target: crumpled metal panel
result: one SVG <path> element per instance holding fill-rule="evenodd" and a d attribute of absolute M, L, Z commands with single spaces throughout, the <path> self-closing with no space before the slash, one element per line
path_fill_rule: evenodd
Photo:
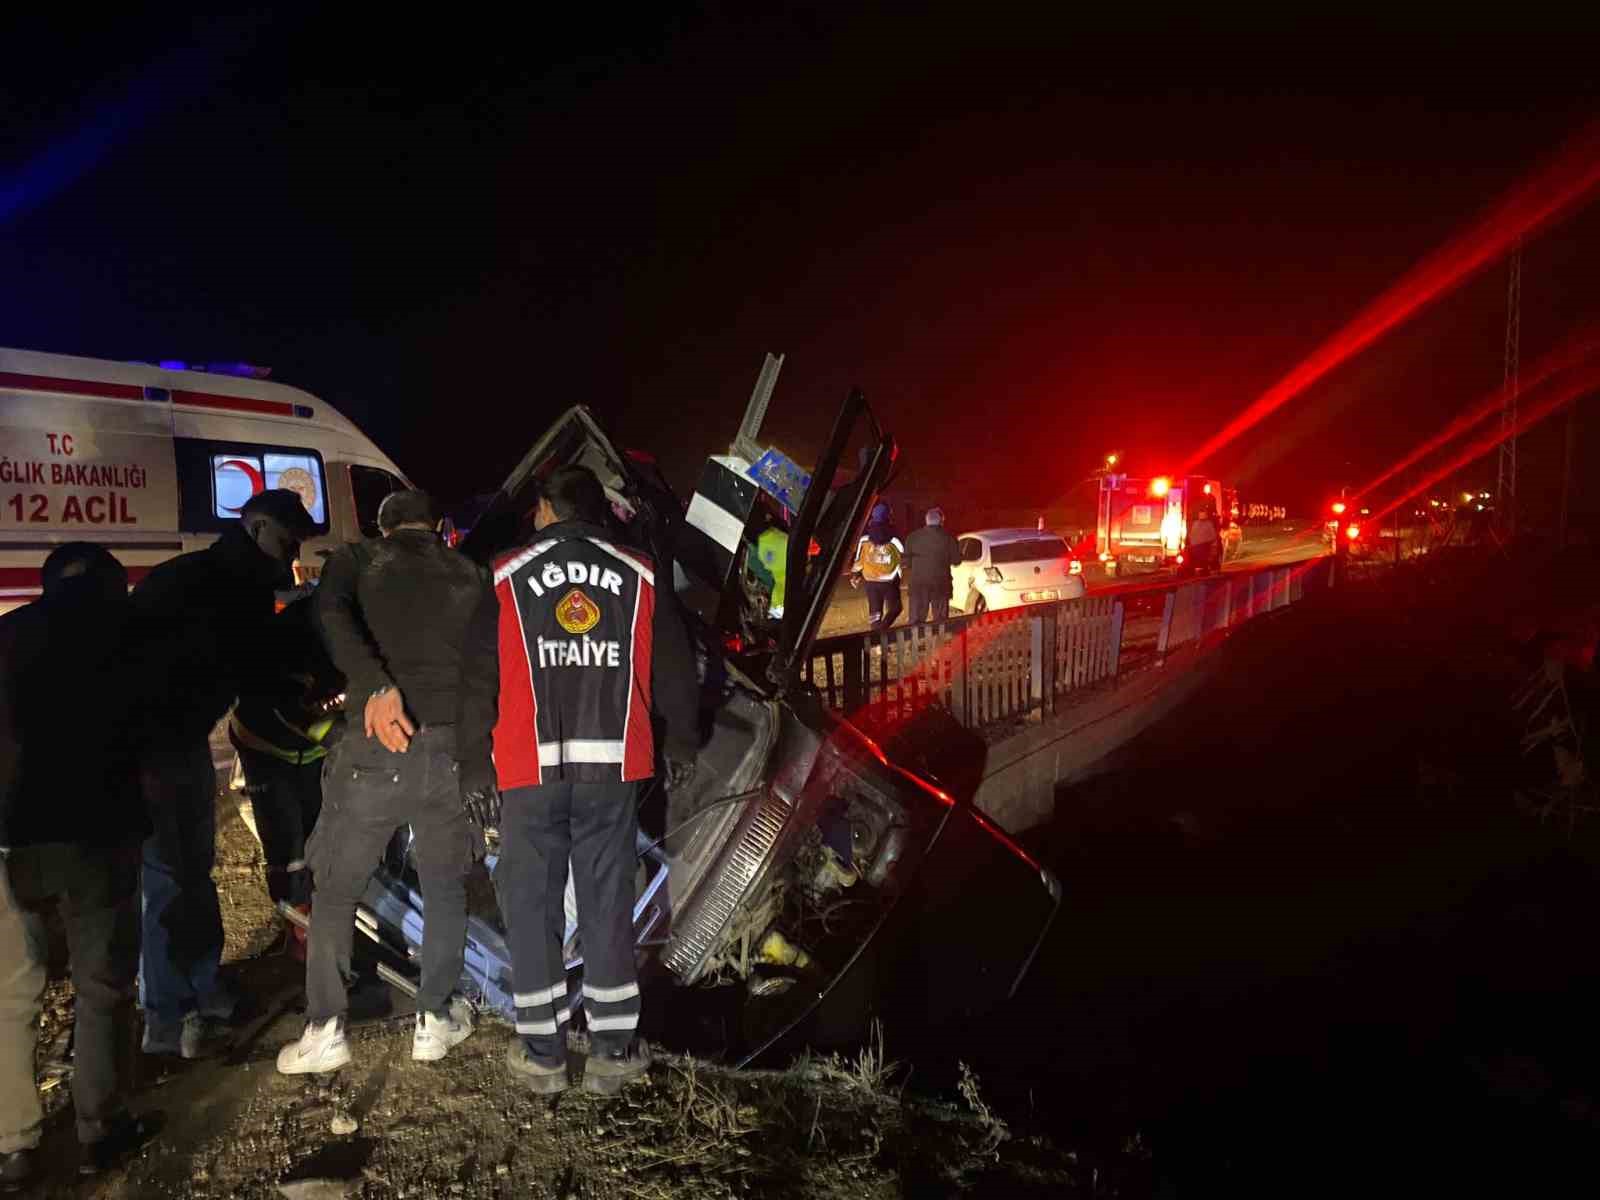
<path fill-rule="evenodd" d="M 705 962 L 738 906 L 747 898 L 748 890 L 768 860 L 794 809 L 788 801 L 769 792 L 761 801 L 748 807 L 713 871 L 713 881 L 688 914 L 681 914 L 662 960 L 684 983 L 692 983 L 704 968 Z"/>

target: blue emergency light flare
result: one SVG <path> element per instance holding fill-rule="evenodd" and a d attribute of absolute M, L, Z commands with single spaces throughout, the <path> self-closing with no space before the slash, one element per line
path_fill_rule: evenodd
<path fill-rule="evenodd" d="M 78 127 L 36 153 L 8 174 L 0 175 L 0 229 L 39 208 L 93 170 L 103 160 L 154 120 L 191 102 L 221 79 L 225 67 L 257 38 L 264 18 L 257 14 L 230 14 L 205 37 L 205 31 L 181 48 L 162 55 L 114 91 L 109 91 Z"/>

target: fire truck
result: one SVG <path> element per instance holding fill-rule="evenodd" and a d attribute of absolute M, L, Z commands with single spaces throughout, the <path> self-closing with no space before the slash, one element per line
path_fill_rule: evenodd
<path fill-rule="evenodd" d="M 1101 477 L 1097 506 L 1096 553 L 1109 575 L 1137 567 L 1152 571 L 1183 564 L 1189 524 L 1202 510 L 1209 509 L 1216 517 L 1226 557 L 1229 526 L 1238 515 L 1237 492 L 1215 479 L 1202 476 L 1159 476 L 1144 478 L 1109 473 Z"/>

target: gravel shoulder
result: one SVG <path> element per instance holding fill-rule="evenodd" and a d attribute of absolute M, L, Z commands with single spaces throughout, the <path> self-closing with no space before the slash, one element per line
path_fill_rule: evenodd
<path fill-rule="evenodd" d="M 230 794 L 220 788 L 218 878 L 227 932 L 227 958 L 255 1015 L 224 1057 L 191 1064 L 136 1056 L 137 1107 L 165 1114 L 163 1137 L 125 1171 L 87 1183 L 71 1178 L 77 1158 L 60 1059 L 70 1024 L 71 985 L 52 982 L 40 1042 L 40 1068 L 52 1113 L 45 1152 L 55 1165 L 38 1195 L 119 1200 L 160 1196 L 180 1200 L 361 1197 L 540 1197 L 659 1200 L 757 1195 L 819 1198 L 976 1195 L 1061 1196 L 1094 1186 L 1072 1153 L 1008 1127 L 984 1102 L 979 1080 L 968 1080 L 950 1096 L 921 1095 L 905 1087 L 910 1069 L 886 1061 L 880 1045 L 853 1059 L 805 1058 L 782 1071 L 734 1071 L 688 1057 L 659 1053 L 647 1081 L 616 1100 L 571 1092 L 551 1102 L 513 1084 L 502 1065 L 509 1028 L 489 1021 L 442 1064 L 410 1061 L 410 1014 L 397 1004 L 387 1016 L 369 1017 L 351 1030 L 355 1062 L 324 1079 L 284 1078 L 273 1069 L 275 1050 L 300 1032 L 303 968 L 282 950 L 282 927 L 267 899 L 259 849 Z"/>

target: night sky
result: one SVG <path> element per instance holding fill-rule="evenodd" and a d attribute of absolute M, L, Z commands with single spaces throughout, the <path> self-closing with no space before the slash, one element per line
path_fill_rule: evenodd
<path fill-rule="evenodd" d="M 545 13 L 512 21 L 435 8 L 426 22 L 281 13 L 221 20 L 5 18 L 9 51 L 0 91 L 0 344 L 112 358 L 252 362 L 331 401 L 363 426 L 418 482 L 452 498 L 494 487 L 549 418 L 574 401 L 590 404 L 625 443 L 657 450 L 678 484 L 731 438 L 765 351 L 789 354 L 769 432 L 804 458 L 847 388 L 858 383 L 901 442 L 911 482 L 995 502 L 1035 505 L 1059 496 L 1116 447 L 1135 472 L 1165 469 L 1228 420 L 1419 258 L 1463 226 L 1595 115 L 1599 65 L 1585 36 L 1378 37 L 1328 29 L 1230 35 L 1216 29 L 1100 35 L 1001 6 L 866 8 L 854 16 L 730 4 L 626 24 Z M 1505 270 L 1499 262 L 1295 401 L 1208 466 L 1260 497 L 1305 508 L 1374 473 L 1500 381 Z M 1530 362 L 1600 307 L 1600 202 L 1526 246 L 1522 357 Z M 1555 451 L 1529 438 L 1525 492 L 1544 485 Z M 1583 437 L 1583 461 L 1600 458 L 1598 428 Z"/>

